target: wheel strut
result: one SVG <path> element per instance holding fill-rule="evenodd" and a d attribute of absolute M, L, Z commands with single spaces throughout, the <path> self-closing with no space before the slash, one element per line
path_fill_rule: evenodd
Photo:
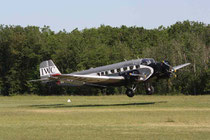
<path fill-rule="evenodd" d="M 148 95 L 152 95 L 154 92 L 154 88 L 150 83 L 146 83 L 146 87 L 145 85 L 146 91 L 147 96 Z"/>

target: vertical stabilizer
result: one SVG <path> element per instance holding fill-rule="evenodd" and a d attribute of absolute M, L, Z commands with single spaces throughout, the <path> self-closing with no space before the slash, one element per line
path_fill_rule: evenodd
<path fill-rule="evenodd" d="M 52 75 L 61 75 L 60 71 L 58 69 L 55 65 L 52 60 L 48 60 L 46 61 L 42 61 L 44 62 L 40 63 L 40 77 L 41 79 L 44 78 L 50 77 Z"/>

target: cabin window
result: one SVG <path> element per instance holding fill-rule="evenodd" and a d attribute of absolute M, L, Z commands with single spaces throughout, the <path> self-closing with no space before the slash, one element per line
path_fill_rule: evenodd
<path fill-rule="evenodd" d="M 105 74 L 108 75 L 108 71 L 106 71 Z"/>
<path fill-rule="evenodd" d="M 100 76 L 100 73 L 97 73 L 98 76 Z"/>
<path fill-rule="evenodd" d="M 114 73 L 114 70 L 111 70 L 111 73 Z"/>
<path fill-rule="evenodd" d="M 117 72 L 121 72 L 120 67 L 118 70 L 117 68 Z"/>
<path fill-rule="evenodd" d="M 128 67 L 130 68 L 131 71 L 133 68 L 133 66 Z"/>
<path fill-rule="evenodd" d="M 104 72 L 101 72 L 101 75 L 104 75 Z"/>
<path fill-rule="evenodd" d="M 138 65 L 136 65 L 136 69 L 140 68 L 140 66 Z"/>
<path fill-rule="evenodd" d="M 127 67 L 124 67 L 123 70 L 126 71 L 127 69 Z"/>

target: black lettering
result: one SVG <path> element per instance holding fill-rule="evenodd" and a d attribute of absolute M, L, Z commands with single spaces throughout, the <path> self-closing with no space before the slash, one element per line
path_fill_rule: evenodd
<path fill-rule="evenodd" d="M 45 73 L 48 74 L 49 73 L 50 75 L 50 71 L 49 68 L 44 68 Z"/>
<path fill-rule="evenodd" d="M 45 75 L 44 74 L 43 69 L 41 69 L 41 76 Z"/>
<path fill-rule="evenodd" d="M 46 68 L 41 68 L 41 76 L 49 74 L 53 74 L 55 70 L 54 71 L 55 67 L 44 67 Z"/>
<path fill-rule="evenodd" d="M 53 67 L 49 67 L 50 74 L 51 73 L 53 73 L 52 68 Z"/>

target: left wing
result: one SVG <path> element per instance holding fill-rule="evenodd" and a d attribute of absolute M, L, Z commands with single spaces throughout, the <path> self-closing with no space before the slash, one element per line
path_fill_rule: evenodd
<path fill-rule="evenodd" d="M 97 83 L 95 84 L 102 83 L 100 84 L 104 83 L 108 83 L 110 84 L 112 83 L 116 83 L 121 81 L 125 79 L 123 76 L 103 76 L 87 75 L 82 75 L 66 74 L 62 74 L 60 75 L 52 75 L 51 74 L 50 79 L 58 80 L 66 82 L 72 82 L 77 81 L 87 83 Z"/>

